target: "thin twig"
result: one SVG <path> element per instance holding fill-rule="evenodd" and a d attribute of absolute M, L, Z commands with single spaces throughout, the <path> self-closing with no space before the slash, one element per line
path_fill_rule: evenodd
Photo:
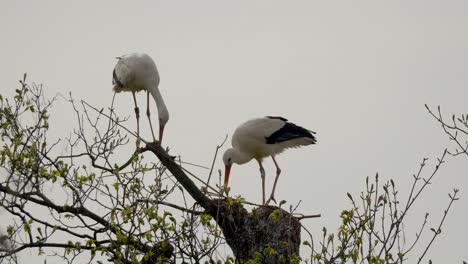
<path fill-rule="evenodd" d="M 217 145 L 213 159 L 211 167 L 209 174 L 208 179 L 206 183 L 206 187 L 208 187 L 211 178 L 215 163 L 219 149 L 223 146 L 226 141 L 228 137 L 227 133 L 225 137 L 225 138 L 221 144 Z"/>

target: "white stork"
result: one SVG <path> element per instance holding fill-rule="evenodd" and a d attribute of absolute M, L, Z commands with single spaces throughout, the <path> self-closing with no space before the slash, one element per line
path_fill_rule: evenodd
<path fill-rule="evenodd" d="M 140 137 L 139 136 L 139 110 L 136 99 L 135 93 L 140 91 L 145 90 L 147 94 L 147 109 L 146 113 L 149 121 L 154 143 L 156 141 L 150 117 L 149 102 L 149 95 L 151 94 L 156 103 L 159 119 L 159 143 L 162 143 L 164 128 L 169 119 L 169 113 L 159 90 L 158 87 L 160 80 L 159 74 L 155 63 L 149 55 L 141 53 L 132 53 L 118 58 L 118 61 L 113 71 L 113 90 L 118 93 L 124 91 L 132 92 L 135 106 L 135 111 L 137 122 L 137 148 L 139 148 Z"/>
<path fill-rule="evenodd" d="M 225 165 L 225 188 L 227 188 L 231 169 L 232 163 L 244 164 L 255 158 L 259 165 L 262 182 L 263 205 L 268 205 L 270 201 L 276 202 L 274 195 L 277 182 L 281 171 L 275 158 L 276 155 L 289 148 L 295 148 L 316 143 L 315 132 L 306 129 L 289 122 L 286 118 L 271 116 L 253 119 L 248 121 L 237 127 L 232 137 L 232 148 L 227 149 L 223 156 L 223 161 Z M 265 203 L 265 171 L 262 165 L 263 158 L 271 156 L 276 167 L 276 176 L 271 195 Z"/>

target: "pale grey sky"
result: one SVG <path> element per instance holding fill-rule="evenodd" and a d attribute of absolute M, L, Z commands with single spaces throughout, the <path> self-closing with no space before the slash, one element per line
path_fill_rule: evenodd
<path fill-rule="evenodd" d="M 294 205 L 302 199 L 300 210 L 306 214 L 322 213 L 322 218 L 306 221 L 305 225 L 317 236 L 324 225 L 333 231 L 338 226 L 340 210 L 350 207 L 345 192 L 357 195 L 364 188 L 365 178 L 378 172 L 383 179 L 394 178 L 404 195 L 423 157 L 428 157 L 432 167 L 435 159 L 450 143 L 424 109 L 424 102 L 434 107 L 440 104 L 445 112 L 466 113 L 468 76 L 468 2 L 447 0 L 401 1 L 157 1 L 150 2 L 96 1 L 66 2 L 62 1 L 37 1 L 25 2 L 0 0 L 1 94 L 12 94 L 23 73 L 27 71 L 30 81 L 44 84 L 48 95 L 72 92 L 75 97 L 103 107 L 108 106 L 112 100 L 111 75 L 116 56 L 135 51 L 148 53 L 156 60 L 161 76 L 160 88 L 171 115 L 165 134 L 165 143 L 185 160 L 209 166 L 216 145 L 239 124 L 250 118 L 267 115 L 281 115 L 302 126 L 317 131 L 318 145 L 289 151 L 277 157 L 283 172 L 280 178 L 276 197 Z M 465 239 L 468 235 L 467 220 L 468 159 L 464 158 L 450 158 L 427 193 L 423 195 L 407 226 L 407 240 L 412 241 L 415 227 L 421 222 L 426 211 L 431 212 L 430 225 L 436 225 L 448 201 L 447 193 L 455 187 L 461 188 L 462 201 L 457 202 L 430 256 L 437 263 L 453 263 L 468 259 Z M 233 167 L 230 183 L 233 192 L 258 203 L 261 199 L 261 183 L 256 162 Z M 58 136 L 67 134 L 75 123 L 65 114 L 53 117 L 60 128 L 53 130 Z M 133 106 L 130 94 L 118 94 L 116 103 L 122 114 L 133 116 Z M 272 184 L 274 167 L 271 161 L 266 160 L 268 187 Z M 57 114 L 65 113 L 67 105 L 61 102 Z M 142 130 L 149 136 L 146 122 L 142 122 Z M 215 168 L 223 168 L 220 158 Z M 143 95 L 138 98 L 143 106 Z"/>

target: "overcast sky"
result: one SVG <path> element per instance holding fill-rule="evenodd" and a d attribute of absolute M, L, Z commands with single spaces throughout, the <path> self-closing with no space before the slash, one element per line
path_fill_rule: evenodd
<path fill-rule="evenodd" d="M 336 231 L 341 210 L 349 207 L 345 192 L 357 195 L 364 189 L 365 177 L 379 173 L 383 179 L 393 178 L 400 187 L 402 196 L 407 195 L 409 185 L 422 159 L 427 156 L 431 168 L 436 158 L 450 142 L 424 108 L 425 103 L 435 107 L 440 104 L 445 113 L 466 113 L 468 90 L 468 1 L 231 1 L 155 1 L 149 2 L 97 1 L 80 2 L 38 1 L 23 2 L 0 0 L 1 94 L 12 94 L 24 72 L 28 72 L 29 80 L 43 84 L 48 95 L 71 92 L 75 97 L 101 107 L 109 106 L 112 98 L 111 77 L 116 56 L 136 51 L 150 54 L 158 65 L 161 77 L 160 87 L 171 116 L 165 132 L 165 142 L 175 154 L 180 154 L 184 160 L 209 166 L 216 146 L 241 123 L 251 118 L 267 115 L 279 115 L 317 132 L 318 145 L 287 151 L 277 158 L 283 172 L 279 180 L 276 198 L 295 205 L 302 200 L 299 210 L 305 214 L 322 213 L 322 218 L 303 222 L 317 236 L 324 226 Z M 416 226 L 421 222 L 426 211 L 431 213 L 429 225 L 434 226 L 441 217 L 448 200 L 447 193 L 456 187 L 461 189 L 462 200 L 456 203 L 446 222 L 442 235 L 436 242 L 429 256 L 437 263 L 457 263 L 468 259 L 466 248 L 467 222 L 468 158 L 449 158 L 428 191 L 423 195 L 407 226 L 407 240 L 413 241 Z M 261 183 L 256 162 L 233 167 L 230 183 L 232 194 L 238 194 L 253 202 L 261 202 Z M 60 102 L 53 118 L 55 136 L 67 135 L 74 123 L 67 113 L 68 104 Z M 118 94 L 117 105 L 121 114 L 133 116 L 133 104 L 130 94 Z M 274 166 L 270 158 L 265 163 L 269 191 L 274 177 Z M 147 122 L 142 122 L 143 133 L 150 139 Z M 222 168 L 222 160 L 218 159 L 215 168 Z M 144 108 L 144 96 L 140 95 L 139 100 Z M 200 176 L 205 177 L 207 172 L 200 170 Z"/>

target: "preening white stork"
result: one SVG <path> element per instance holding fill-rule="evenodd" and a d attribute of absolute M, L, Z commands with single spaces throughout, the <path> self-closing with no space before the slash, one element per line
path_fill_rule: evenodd
<path fill-rule="evenodd" d="M 246 122 L 239 126 L 235 131 L 232 137 L 232 148 L 227 149 L 223 156 L 223 161 L 225 165 L 225 188 L 227 188 L 232 164 L 244 164 L 255 158 L 259 165 L 262 182 L 262 193 L 263 197 L 262 201 L 264 205 L 268 205 L 270 201 L 276 202 L 274 195 L 277 182 L 281 171 L 275 158 L 276 155 L 289 148 L 295 148 L 316 143 L 315 132 L 306 129 L 289 122 L 286 118 L 271 116 L 253 119 Z M 271 195 L 265 203 L 265 171 L 262 164 L 263 158 L 271 156 L 276 167 L 276 176 Z"/>
<path fill-rule="evenodd" d="M 135 106 L 135 111 L 137 122 L 137 148 L 139 148 L 139 110 L 136 99 L 135 93 L 146 89 L 147 97 L 147 111 L 146 113 L 149 121 L 153 139 L 156 142 L 150 117 L 149 102 L 149 95 L 151 94 L 156 103 L 159 119 L 159 142 L 162 143 L 164 128 L 169 119 L 169 113 L 159 90 L 158 87 L 160 80 L 159 74 L 155 63 L 149 55 L 141 53 L 133 53 L 116 58 L 119 60 L 118 61 L 113 71 L 113 90 L 118 93 L 124 91 L 132 92 Z"/>

